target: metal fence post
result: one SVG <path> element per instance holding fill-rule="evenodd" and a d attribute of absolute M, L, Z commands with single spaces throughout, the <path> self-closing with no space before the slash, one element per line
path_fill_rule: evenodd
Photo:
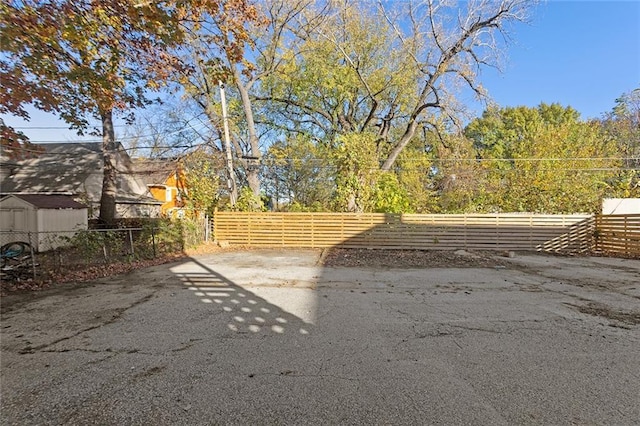
<path fill-rule="evenodd" d="M 151 229 L 152 239 L 153 256 L 155 259 L 156 255 L 156 250 L 155 233 L 155 229 L 152 225 Z"/>
<path fill-rule="evenodd" d="M 35 281 L 36 277 L 36 260 L 31 237 L 31 232 L 28 232 L 28 236 L 30 251 L 32 267 L 32 272 L 33 278 Z"/>
<path fill-rule="evenodd" d="M 133 256 L 135 254 L 133 240 L 132 236 L 132 232 L 130 228 L 128 231 L 130 247 L 131 249 L 131 255 Z"/>

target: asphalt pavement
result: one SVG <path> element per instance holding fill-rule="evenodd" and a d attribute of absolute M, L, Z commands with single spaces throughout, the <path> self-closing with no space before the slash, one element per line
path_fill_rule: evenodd
<path fill-rule="evenodd" d="M 281 425 L 635 425 L 640 424 L 640 261 L 635 260 L 519 254 L 505 267 L 463 268 L 331 268 L 321 266 L 319 250 L 254 250 L 245 252 L 229 251 L 204 255 L 119 276 L 24 297 L 5 297 L 2 302 L 1 335 L 1 424 L 6 425 Z"/>

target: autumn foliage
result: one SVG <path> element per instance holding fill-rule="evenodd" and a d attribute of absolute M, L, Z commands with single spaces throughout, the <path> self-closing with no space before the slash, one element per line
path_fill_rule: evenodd
<path fill-rule="evenodd" d="M 175 53 L 191 29 L 207 21 L 220 21 L 228 36 L 232 35 L 240 57 L 244 22 L 256 15 L 245 0 L 222 1 L 216 0 L 135 1 L 125 0 L 11 0 L 0 4 L 0 44 L 2 51 L 0 58 L 1 102 L 0 113 L 17 115 L 29 119 L 25 105 L 32 105 L 41 110 L 55 113 L 80 134 L 88 130 L 91 118 L 100 120 L 103 140 L 104 174 L 100 216 L 105 223 L 112 222 L 115 214 L 116 174 L 113 154 L 116 146 L 112 115 L 127 113 L 150 103 L 149 93 L 163 85 L 170 73 L 168 69 L 183 66 Z M 19 145 L 22 140 L 15 135 L 7 140 Z"/>

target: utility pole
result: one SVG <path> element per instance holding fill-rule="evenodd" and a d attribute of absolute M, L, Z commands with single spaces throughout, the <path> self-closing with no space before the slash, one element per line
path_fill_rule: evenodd
<path fill-rule="evenodd" d="M 228 120 L 226 100 L 223 81 L 219 81 L 220 92 L 223 117 L 223 121 L 225 141 L 226 161 L 228 175 L 228 179 L 227 181 L 231 206 L 234 207 L 237 200 L 237 190 L 233 165 Z"/>

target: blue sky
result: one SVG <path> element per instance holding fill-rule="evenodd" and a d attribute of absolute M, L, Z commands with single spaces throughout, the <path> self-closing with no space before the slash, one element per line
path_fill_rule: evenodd
<path fill-rule="evenodd" d="M 542 102 L 551 103 L 555 102 L 578 109 L 584 119 L 599 117 L 602 113 L 610 111 L 621 94 L 640 87 L 640 1 L 550 1 L 537 6 L 530 23 L 516 25 L 512 32 L 514 39 L 508 50 L 507 61 L 501 74 L 491 70 L 483 74 L 483 83 L 496 103 L 502 106 L 536 106 Z"/>
<path fill-rule="evenodd" d="M 550 0 L 535 7 L 529 24 L 518 24 L 513 27 L 511 33 L 513 39 L 508 49 L 502 73 L 490 69 L 484 71 L 481 78 L 491 97 L 499 106 L 536 106 L 542 102 L 557 103 L 577 109 L 584 119 L 598 117 L 612 109 L 617 98 L 624 93 L 640 87 L 640 0 L 618 1 L 564 1 Z M 46 114 L 34 112 L 29 123 L 10 117 L 4 117 L 7 124 L 16 126 L 34 141 L 71 141 L 80 139 L 61 122 Z M 482 111 L 483 105 L 470 105 L 479 115 Z M 60 129 L 33 129 L 33 127 L 63 127 Z"/>

